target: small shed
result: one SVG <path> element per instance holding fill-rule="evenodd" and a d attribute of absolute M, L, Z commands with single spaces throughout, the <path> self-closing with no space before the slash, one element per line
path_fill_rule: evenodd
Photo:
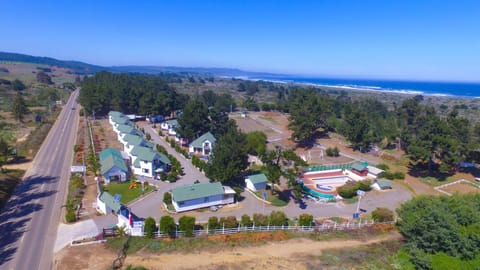
<path fill-rule="evenodd" d="M 368 169 L 366 165 L 360 163 L 356 163 L 352 165 L 351 170 L 354 173 L 360 176 L 367 176 L 368 172 Z"/>
<path fill-rule="evenodd" d="M 267 177 L 263 174 L 257 174 L 248 176 L 245 178 L 245 182 L 246 186 L 249 190 L 256 191 L 261 190 L 265 190 L 268 181 Z"/>
<path fill-rule="evenodd" d="M 106 214 L 112 213 L 116 214 L 120 211 L 121 207 L 121 205 L 120 201 L 116 199 L 110 193 L 103 191 L 97 198 L 97 210 L 103 214 L 108 215 Z"/>
<path fill-rule="evenodd" d="M 392 189 L 392 181 L 385 179 L 378 179 L 380 180 L 376 180 L 371 186 L 373 189 L 378 190 L 385 190 Z"/>
<path fill-rule="evenodd" d="M 373 177 L 371 178 L 377 179 L 379 175 L 383 173 L 385 171 L 383 170 L 373 166 L 367 166 L 368 172 L 368 176 Z"/>
<path fill-rule="evenodd" d="M 246 117 L 247 119 L 247 111 L 242 111 L 241 113 L 241 117 L 245 119 Z"/>

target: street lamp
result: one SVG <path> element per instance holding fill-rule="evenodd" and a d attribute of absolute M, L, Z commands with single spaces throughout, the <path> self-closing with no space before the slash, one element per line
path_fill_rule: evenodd
<path fill-rule="evenodd" d="M 358 219 L 359 217 L 360 206 L 360 202 L 363 195 L 364 197 L 365 193 L 365 192 L 361 190 L 357 190 L 357 196 L 359 196 L 358 202 L 357 205 L 356 211 L 357 212 L 353 213 L 353 217 L 354 219 Z"/>

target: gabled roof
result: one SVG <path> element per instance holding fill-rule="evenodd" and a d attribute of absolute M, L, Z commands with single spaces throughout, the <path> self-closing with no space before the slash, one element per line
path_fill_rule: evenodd
<path fill-rule="evenodd" d="M 115 200 L 113 196 L 109 193 L 104 191 L 100 196 L 100 200 L 103 202 L 116 213 L 121 209 L 121 204 L 119 201 Z"/>
<path fill-rule="evenodd" d="M 137 161 L 139 159 L 148 161 L 153 162 L 153 160 L 157 159 L 161 161 L 161 162 L 165 164 L 169 164 L 172 162 L 163 154 L 158 152 L 151 149 L 151 148 L 140 146 L 134 146 L 130 154 L 138 157 Z M 135 166 L 135 161 L 134 164 Z"/>
<path fill-rule="evenodd" d="M 379 174 L 385 171 L 383 170 L 373 166 L 367 166 L 367 168 L 369 172 L 370 173 L 378 175 Z"/>
<path fill-rule="evenodd" d="M 178 187 L 172 190 L 172 198 L 177 202 L 185 201 L 202 198 L 218 195 L 223 195 L 224 191 L 223 187 L 220 182 L 215 182 L 213 183 L 200 183 Z"/>
<path fill-rule="evenodd" d="M 117 126 L 118 131 L 122 133 L 127 133 L 131 134 L 135 129 L 135 128 L 129 125 L 122 125 L 124 124 Z"/>
<path fill-rule="evenodd" d="M 99 153 L 99 160 L 101 161 L 108 157 L 113 155 L 115 156 L 122 157 L 122 155 L 120 151 L 114 148 L 107 148 L 105 149 Z"/>
<path fill-rule="evenodd" d="M 144 139 L 141 137 L 137 135 L 131 134 L 127 134 L 122 138 L 130 145 L 140 145 L 145 144 Z"/>
<path fill-rule="evenodd" d="M 378 185 L 383 189 L 388 188 L 392 188 L 392 181 L 385 179 L 379 179 L 381 180 L 377 180 Z"/>
<path fill-rule="evenodd" d="M 209 132 L 207 132 L 193 141 L 192 142 L 190 145 L 196 148 L 201 148 L 203 147 L 203 143 L 208 140 L 210 142 L 213 144 L 217 143 L 216 142 L 216 140 L 214 136 Z"/>
<path fill-rule="evenodd" d="M 129 119 L 125 116 L 113 116 L 111 117 L 113 122 L 119 124 L 124 124 L 131 125 L 131 123 Z"/>
<path fill-rule="evenodd" d="M 111 117 L 118 117 L 125 116 L 123 113 L 116 111 L 111 111 L 107 114 Z"/>
<path fill-rule="evenodd" d="M 179 126 L 179 124 L 177 120 L 178 119 L 170 119 L 172 120 L 168 120 L 164 122 L 173 127 L 175 127 Z"/>
<path fill-rule="evenodd" d="M 367 170 L 367 167 L 365 165 L 358 163 L 356 163 L 352 165 L 351 169 L 353 169 L 359 171 Z"/>
<path fill-rule="evenodd" d="M 248 179 L 254 184 L 265 183 L 263 182 L 268 182 L 268 180 L 266 176 L 262 173 L 260 174 L 250 175 L 246 178 Z"/>
<path fill-rule="evenodd" d="M 104 174 L 114 167 L 118 168 L 124 172 L 128 172 L 128 169 L 123 158 L 120 156 L 114 155 L 110 155 L 108 156 L 102 160 L 100 160 L 101 169 L 101 173 Z"/>

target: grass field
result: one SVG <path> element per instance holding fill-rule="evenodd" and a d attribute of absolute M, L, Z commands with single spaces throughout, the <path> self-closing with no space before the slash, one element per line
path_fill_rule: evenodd
<path fill-rule="evenodd" d="M 142 192 L 141 183 L 137 183 L 136 186 L 131 189 L 129 189 L 130 185 L 131 182 L 125 182 L 123 183 L 112 183 L 108 185 L 104 188 L 104 191 L 108 191 L 109 193 L 113 195 L 117 194 L 121 195 L 121 197 L 120 201 L 125 204 L 141 196 L 142 196 Z M 154 187 L 150 186 L 146 183 L 145 185 L 145 189 L 144 194 L 145 194 L 154 190 Z"/>

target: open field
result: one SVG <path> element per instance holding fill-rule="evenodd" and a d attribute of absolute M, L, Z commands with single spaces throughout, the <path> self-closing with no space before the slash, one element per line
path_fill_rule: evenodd
<path fill-rule="evenodd" d="M 398 233 L 394 232 L 378 235 L 350 235 L 346 233 L 334 240 L 328 237 L 321 240 L 312 240 L 307 238 L 296 238 L 288 240 L 285 234 L 281 232 L 275 238 L 268 241 L 262 238 L 265 233 L 261 233 L 256 237 L 257 243 L 246 244 L 242 241 L 238 242 L 232 236 L 230 240 L 224 240 L 230 238 L 221 235 L 217 237 L 216 244 L 210 247 L 196 248 L 197 245 L 202 245 L 203 238 L 196 241 L 194 239 L 174 240 L 184 242 L 177 251 L 164 252 L 156 251 L 156 247 L 152 245 L 133 254 L 127 255 L 124 265 L 141 266 L 151 270 L 156 269 L 265 269 L 317 269 L 323 259 L 317 259 L 325 250 L 329 254 L 333 253 L 332 249 L 337 250 L 364 247 L 369 250 L 377 244 L 384 243 L 384 241 L 398 241 L 402 238 Z M 111 265 L 117 254 L 104 244 L 87 246 L 71 247 L 62 250 L 57 256 L 55 261 L 56 269 L 60 270 L 65 269 L 71 270 L 82 269 L 108 269 Z M 386 249 L 381 247 L 382 255 L 385 255 Z M 136 244 L 132 243 L 130 248 L 135 248 Z M 173 243 L 165 243 L 169 245 Z"/>
<path fill-rule="evenodd" d="M 479 185 L 469 181 L 461 181 L 463 182 L 458 182 L 447 186 L 440 189 L 447 192 L 451 194 L 458 193 L 463 194 L 475 192 L 480 192 L 480 188 L 477 186 Z"/>

